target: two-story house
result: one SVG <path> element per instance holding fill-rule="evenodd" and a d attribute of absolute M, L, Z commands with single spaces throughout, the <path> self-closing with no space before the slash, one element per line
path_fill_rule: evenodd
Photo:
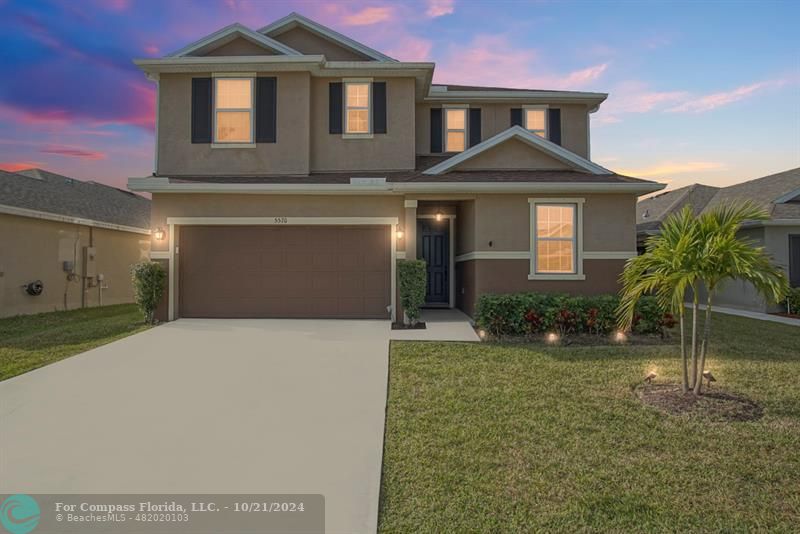
<path fill-rule="evenodd" d="M 164 262 L 169 272 L 166 317 L 308 317 L 397 318 L 396 259 L 425 258 L 428 271 L 427 301 L 429 306 L 458 307 L 471 315 L 478 296 L 490 292 L 540 291 L 592 294 L 616 291 L 625 260 L 636 254 L 636 203 L 638 196 L 662 189 L 661 184 L 616 174 L 590 161 L 589 115 L 608 97 L 603 93 L 512 89 L 432 84 L 434 63 L 398 61 L 300 15 L 292 14 L 255 32 L 236 23 L 162 58 L 135 61 L 158 87 L 156 156 L 153 177 L 129 179 L 131 190 L 152 193 L 153 259 Z"/>

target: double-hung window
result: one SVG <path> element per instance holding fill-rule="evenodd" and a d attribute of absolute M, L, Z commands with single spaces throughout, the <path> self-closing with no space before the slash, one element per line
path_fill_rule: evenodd
<path fill-rule="evenodd" d="M 215 79 L 214 96 L 214 143 L 254 143 L 253 78 L 234 78 L 220 77 Z"/>
<path fill-rule="evenodd" d="M 354 82 L 345 82 L 345 134 L 366 135 L 371 134 L 370 115 L 370 110 L 371 106 L 370 97 L 370 82 Z"/>
<path fill-rule="evenodd" d="M 464 151 L 466 147 L 467 131 L 467 108 L 445 108 L 445 152 L 460 152 Z"/>
<path fill-rule="evenodd" d="M 547 107 L 528 106 L 523 108 L 524 112 L 524 123 L 527 130 L 546 139 L 548 138 L 547 129 Z"/>
<path fill-rule="evenodd" d="M 531 199 L 532 240 L 531 245 L 531 271 L 530 278 L 554 278 L 583 279 L 581 246 L 581 232 L 583 199 Z"/>

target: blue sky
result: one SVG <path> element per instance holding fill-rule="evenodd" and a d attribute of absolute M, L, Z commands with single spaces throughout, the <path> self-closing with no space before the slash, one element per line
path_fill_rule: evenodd
<path fill-rule="evenodd" d="M 323 2 L 258 2 L 238 0 L 189 2 L 178 0 L 143 1 L 133 0 L 0 1 L 0 17 L 6 22 L 0 41 L 5 76 L 0 87 L 0 168 L 13 169 L 36 166 L 83 179 L 91 179 L 124 187 L 127 177 L 149 175 L 153 160 L 154 86 L 131 63 L 132 58 L 161 56 L 236 20 L 255 29 L 295 10 L 401 60 L 436 61 L 435 81 L 530 88 L 587 90 L 611 93 L 609 99 L 592 118 L 592 158 L 609 169 L 666 182 L 673 188 L 693 182 L 725 185 L 800 166 L 800 2 L 592 2 L 443 0 Z"/>

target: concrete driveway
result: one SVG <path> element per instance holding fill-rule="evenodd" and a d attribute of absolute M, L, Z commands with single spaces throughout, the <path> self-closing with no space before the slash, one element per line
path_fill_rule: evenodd
<path fill-rule="evenodd" d="M 0 383 L 0 493 L 323 493 L 326 500 L 326 532 L 376 532 L 388 366 L 388 321 L 299 320 L 179 320 Z"/>

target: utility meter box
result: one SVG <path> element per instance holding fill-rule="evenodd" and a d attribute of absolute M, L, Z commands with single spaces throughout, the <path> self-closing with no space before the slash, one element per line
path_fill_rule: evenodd
<path fill-rule="evenodd" d="M 94 277 L 96 274 L 96 248 L 92 247 L 83 247 L 83 277 Z"/>

